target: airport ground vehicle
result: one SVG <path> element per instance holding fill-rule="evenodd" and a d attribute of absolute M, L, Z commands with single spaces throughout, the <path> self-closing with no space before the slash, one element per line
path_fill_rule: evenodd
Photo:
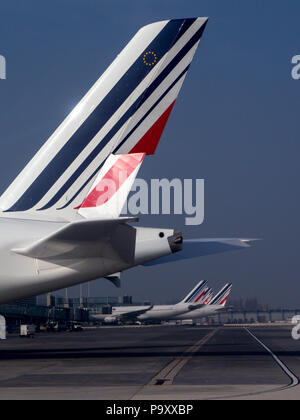
<path fill-rule="evenodd" d="M 21 324 L 20 327 L 20 337 L 34 337 L 34 336 L 36 332 L 36 326 L 32 324 Z"/>

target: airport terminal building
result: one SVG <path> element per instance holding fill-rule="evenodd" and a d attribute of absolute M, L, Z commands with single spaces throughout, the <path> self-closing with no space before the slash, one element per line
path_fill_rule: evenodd
<path fill-rule="evenodd" d="M 16 301 L 9 304 L 0 305 L 0 314 L 5 317 L 8 326 L 17 327 L 23 323 L 28 323 L 38 325 L 42 325 L 51 322 L 89 322 L 90 315 L 97 313 L 111 313 L 112 306 L 119 305 L 132 305 L 132 296 L 110 297 L 84 297 L 72 298 L 57 296 L 53 294 L 48 294 L 35 297 L 28 298 Z M 145 303 L 139 303 L 142 305 Z"/>
<path fill-rule="evenodd" d="M 13 328 L 18 326 L 23 323 L 31 323 L 37 325 L 44 325 L 50 322 L 62 323 L 71 322 L 79 322 L 88 323 L 94 314 L 111 314 L 113 306 L 135 306 L 150 305 L 150 302 L 133 302 L 132 296 L 123 296 L 115 297 L 111 296 L 99 297 L 77 297 L 73 298 L 58 296 L 50 294 L 24 299 L 8 304 L 0 305 L 0 314 L 6 318 L 7 324 Z M 265 308 L 247 309 L 232 308 L 225 312 L 197 320 L 195 320 L 191 323 L 206 324 L 213 325 L 271 323 L 290 322 L 294 316 L 300 314 L 300 309 L 269 309 Z M 176 321 L 178 325 L 182 321 Z"/>

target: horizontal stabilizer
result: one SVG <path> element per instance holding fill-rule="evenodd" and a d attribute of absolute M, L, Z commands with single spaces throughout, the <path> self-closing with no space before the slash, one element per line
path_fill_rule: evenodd
<path fill-rule="evenodd" d="M 91 257 L 93 253 L 97 252 L 96 256 L 100 256 L 100 250 L 93 245 L 100 241 L 106 242 L 111 235 L 115 228 L 122 224 L 129 222 L 137 221 L 137 219 L 132 217 L 123 217 L 125 218 L 100 220 L 85 220 L 69 223 L 48 236 L 37 241 L 23 248 L 12 249 L 13 252 L 26 256 L 34 258 L 47 259 L 55 258 L 59 256 L 63 258 Z"/>
<path fill-rule="evenodd" d="M 183 247 L 182 251 L 144 264 L 144 265 L 148 266 L 161 264 L 182 260 L 200 257 L 200 256 L 211 255 L 239 249 L 249 247 L 249 243 L 255 239 L 224 238 L 216 239 L 192 239 L 183 241 Z"/>

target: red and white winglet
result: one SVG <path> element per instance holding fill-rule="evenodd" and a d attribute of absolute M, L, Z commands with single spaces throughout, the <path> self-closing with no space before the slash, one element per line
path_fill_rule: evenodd
<path fill-rule="evenodd" d="M 118 218 L 120 214 L 145 156 L 145 153 L 130 153 L 132 154 L 117 155 L 111 154 L 100 171 L 92 187 L 87 196 L 83 201 L 81 205 L 77 208 L 80 215 L 86 218 Z"/>

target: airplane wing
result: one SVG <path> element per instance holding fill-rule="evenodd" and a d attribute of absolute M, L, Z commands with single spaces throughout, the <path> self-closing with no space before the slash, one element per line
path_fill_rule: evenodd
<path fill-rule="evenodd" d="M 188 310 L 191 311 L 195 311 L 193 310 L 199 309 L 207 305 L 204 304 L 192 304 L 188 306 Z"/>
<path fill-rule="evenodd" d="M 121 320 L 129 320 L 136 319 L 138 316 L 143 314 L 147 312 L 153 308 L 153 305 L 150 306 L 146 308 L 132 311 L 128 312 L 118 315 L 117 316 L 118 319 Z"/>
<path fill-rule="evenodd" d="M 249 247 L 249 243 L 258 239 L 223 238 L 217 239 L 213 238 L 205 239 L 206 238 L 200 239 L 191 239 L 183 240 L 183 248 L 181 252 L 168 256 L 160 258 L 154 261 L 148 262 L 143 265 L 150 266 L 154 265 L 167 263 L 172 262 L 179 260 L 189 259 L 193 258 L 207 255 L 211 255 L 244 248 Z"/>

